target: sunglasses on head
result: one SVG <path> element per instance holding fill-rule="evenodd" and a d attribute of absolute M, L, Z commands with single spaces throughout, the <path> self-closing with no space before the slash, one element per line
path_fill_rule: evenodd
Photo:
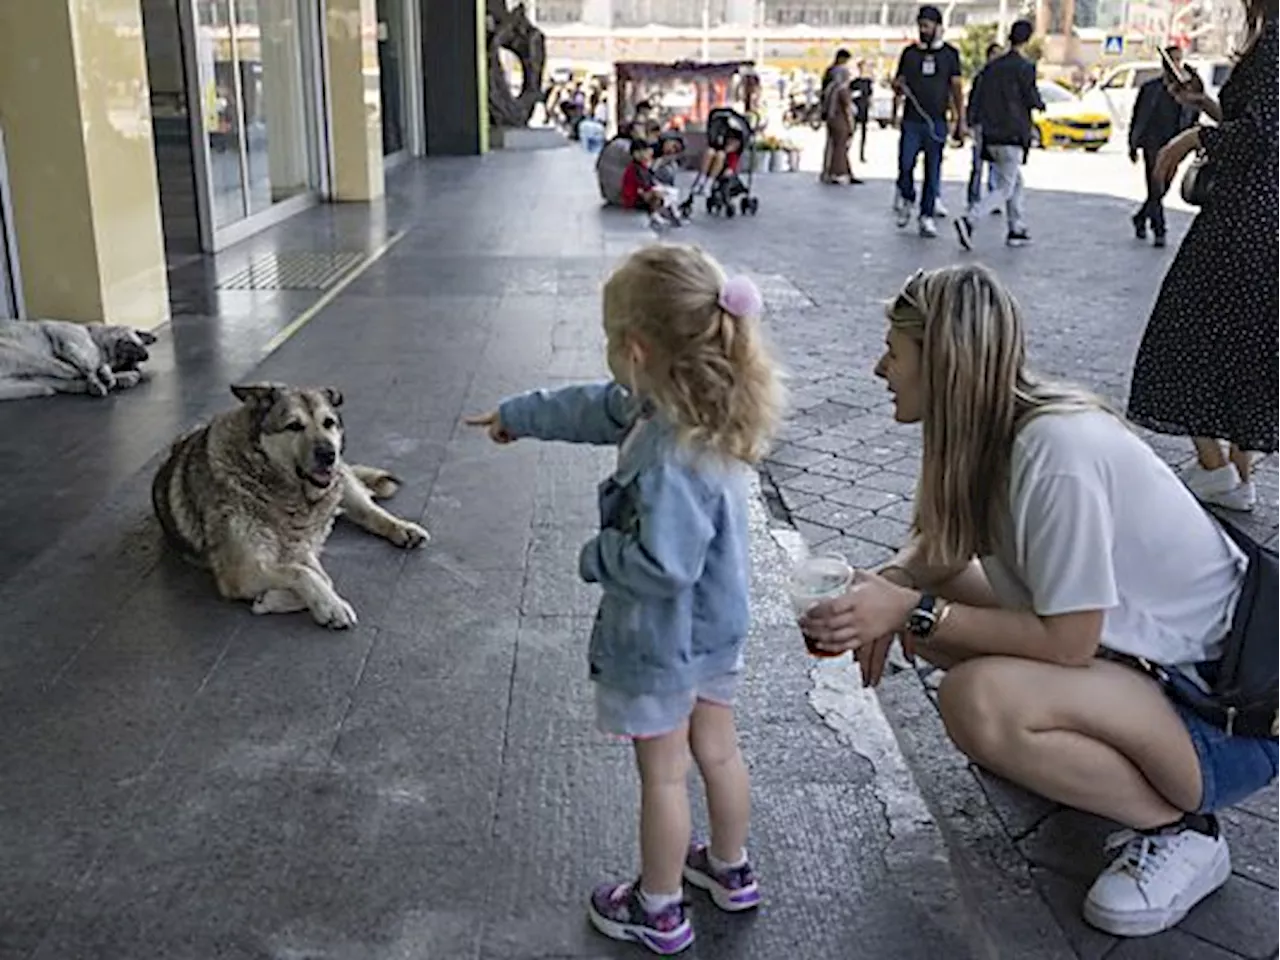
<path fill-rule="evenodd" d="M 918 269 L 906 280 L 903 287 L 890 306 L 890 314 L 899 314 L 906 311 L 910 311 L 922 314 L 926 313 L 924 300 L 916 291 L 924 275 L 924 269 Z"/>

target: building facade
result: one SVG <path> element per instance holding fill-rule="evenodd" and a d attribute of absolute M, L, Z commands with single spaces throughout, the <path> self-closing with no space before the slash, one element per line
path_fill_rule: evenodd
<path fill-rule="evenodd" d="M 488 136 L 483 0 L 0 0 L 0 314 L 126 323 L 150 329 L 168 320 L 167 272 L 173 265 L 229 246 L 318 202 L 376 202 L 384 192 L 384 172 L 408 157 L 425 153 L 482 153 Z"/>

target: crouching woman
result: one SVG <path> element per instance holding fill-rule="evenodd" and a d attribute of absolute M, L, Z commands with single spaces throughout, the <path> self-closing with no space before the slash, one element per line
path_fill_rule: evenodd
<path fill-rule="evenodd" d="M 1118 936 L 1148 935 L 1171 927 L 1231 874 L 1228 847 L 1214 812 L 1240 801 L 1276 777 L 1274 702 L 1253 712 L 1247 725 L 1213 713 L 1215 675 L 1243 604 L 1270 623 L 1268 682 L 1274 690 L 1276 588 L 1257 590 L 1258 567 L 1147 445 L 1099 399 L 1080 389 L 1039 380 L 1024 365 L 1024 329 L 1019 307 L 1000 281 L 983 267 L 963 266 L 914 275 L 888 309 L 887 350 L 875 369 L 893 396 L 897 422 L 923 424 L 923 452 L 913 541 L 877 573 L 860 573 L 846 595 L 815 608 L 801 626 L 812 641 L 832 652 L 854 650 L 869 684 L 879 681 L 888 647 L 899 634 L 908 650 L 948 670 L 938 698 L 950 739 L 976 763 L 1040 795 L 1123 824 L 1119 854 L 1094 882 L 1083 907 L 1088 922 Z"/>

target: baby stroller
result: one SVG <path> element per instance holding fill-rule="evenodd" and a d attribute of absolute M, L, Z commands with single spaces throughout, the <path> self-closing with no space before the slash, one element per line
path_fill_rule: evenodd
<path fill-rule="evenodd" d="M 725 166 L 710 185 L 706 199 L 706 209 L 709 215 L 722 212 L 730 219 L 738 212 L 754 215 L 758 212 L 759 200 L 752 195 L 755 151 L 754 132 L 747 118 L 731 108 L 721 107 L 710 111 L 707 118 L 707 137 L 709 150 L 725 150 L 729 139 L 734 138 L 742 144 L 736 161 L 729 159 L 735 155 L 728 155 Z M 680 209 L 683 216 L 690 217 L 695 198 L 706 188 L 707 176 L 699 172 L 688 196 L 682 203 Z M 745 181 L 737 168 L 737 164 L 745 159 L 747 168 Z"/>

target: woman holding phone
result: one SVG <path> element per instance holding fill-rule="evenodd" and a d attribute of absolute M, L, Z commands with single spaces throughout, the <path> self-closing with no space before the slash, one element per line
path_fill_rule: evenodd
<path fill-rule="evenodd" d="M 1254 455 L 1277 451 L 1277 265 L 1280 222 L 1277 212 L 1277 0 L 1246 0 L 1247 31 L 1219 103 L 1205 93 L 1201 79 L 1178 69 L 1177 101 L 1213 118 L 1215 126 L 1193 126 L 1170 141 L 1157 157 L 1153 176 L 1163 185 L 1170 184 L 1183 160 L 1198 150 L 1207 159 L 1212 185 L 1164 280 L 1136 358 L 1128 409 L 1129 419 L 1158 432 L 1192 437 L 1197 460 L 1183 472 L 1183 480 L 1201 500 L 1233 510 L 1251 511 L 1257 498 L 1251 468 Z"/>

